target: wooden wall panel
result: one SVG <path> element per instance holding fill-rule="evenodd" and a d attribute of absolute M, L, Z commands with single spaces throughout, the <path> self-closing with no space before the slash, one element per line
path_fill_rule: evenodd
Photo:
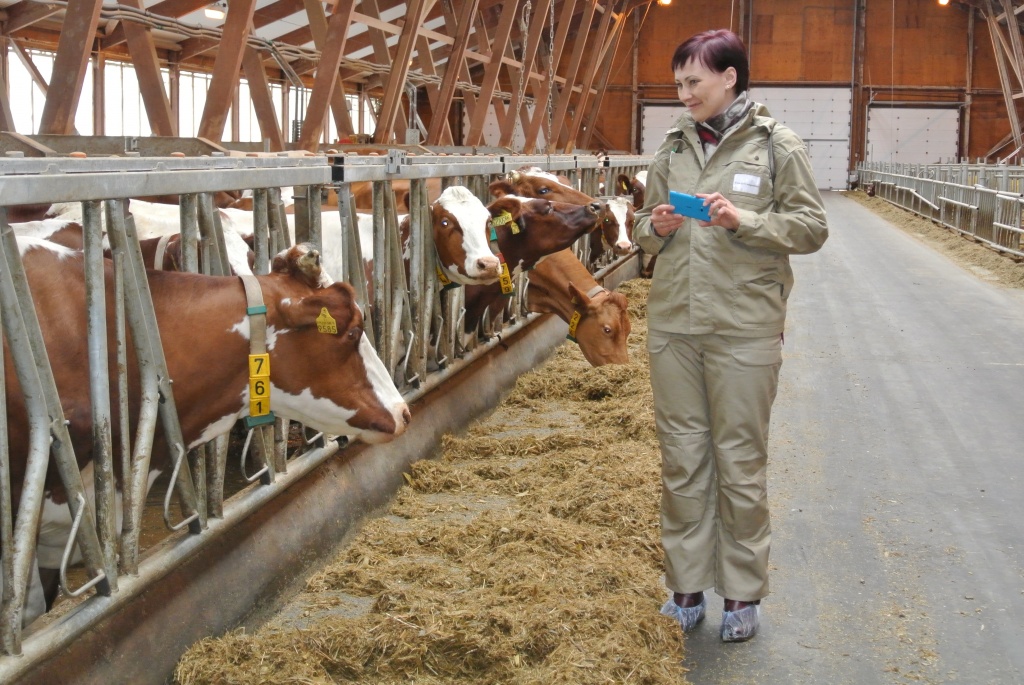
<path fill-rule="evenodd" d="M 900 0 L 895 3 L 895 17 L 892 3 L 879 0 L 868 0 L 866 16 L 867 41 L 866 46 L 865 75 L 868 82 L 876 85 L 961 87 L 965 86 L 968 37 L 968 12 L 960 5 L 939 6 L 935 0 Z"/>

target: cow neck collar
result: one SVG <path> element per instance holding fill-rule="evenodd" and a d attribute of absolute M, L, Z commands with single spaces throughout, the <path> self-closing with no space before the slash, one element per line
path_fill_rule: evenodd
<path fill-rule="evenodd" d="M 574 297 L 573 300 L 574 310 L 569 322 L 569 331 L 566 338 L 571 341 L 578 344 L 576 337 L 576 330 L 583 316 L 583 312 L 579 309 L 575 307 L 578 303 Z M 607 291 L 602 285 L 598 284 L 589 290 L 586 294 L 587 299 L 592 299 L 599 294 Z"/>
<path fill-rule="evenodd" d="M 260 284 L 254 275 L 247 274 L 238 276 L 243 285 L 247 303 L 246 313 L 249 318 L 250 326 L 250 349 L 247 366 L 249 370 L 250 389 L 254 380 L 253 363 L 254 355 L 267 355 L 267 308 L 264 301 Z M 275 422 L 275 416 L 273 411 L 269 411 L 265 414 L 254 416 L 249 413 L 245 417 L 246 428 L 250 430 L 258 426 Z M 266 356 L 265 379 L 269 385 L 269 356 Z M 269 405 L 270 399 L 269 393 L 266 399 Z"/>

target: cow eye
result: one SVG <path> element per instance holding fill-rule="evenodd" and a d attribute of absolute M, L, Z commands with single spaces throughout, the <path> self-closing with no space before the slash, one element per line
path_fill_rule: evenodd
<path fill-rule="evenodd" d="M 547 194 L 551 192 L 549 188 L 545 187 L 540 187 L 537 192 L 542 195 Z"/>
<path fill-rule="evenodd" d="M 363 334 L 363 329 L 357 326 L 348 330 L 346 335 L 348 340 L 354 342 L 358 342 L 361 338 Z"/>
<path fill-rule="evenodd" d="M 441 225 L 442 227 L 446 227 L 450 224 L 449 223 L 448 219 L 442 219 L 441 221 Z"/>
<path fill-rule="evenodd" d="M 613 332 L 612 331 L 611 327 L 606 325 L 605 327 L 604 325 L 604 332 L 609 335 Z"/>

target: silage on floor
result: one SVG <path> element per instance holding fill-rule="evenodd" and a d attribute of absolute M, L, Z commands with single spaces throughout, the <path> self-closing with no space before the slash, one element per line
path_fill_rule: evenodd
<path fill-rule="evenodd" d="M 283 613 L 253 633 L 236 632 L 196 643 L 183 657 L 175 674 L 178 683 L 321 683 L 332 682 L 415 683 L 682 683 L 682 636 L 676 624 L 657 613 L 664 596 L 658 522 L 660 463 L 651 410 L 644 311 L 648 282 L 635 280 L 621 286 L 631 303 L 630 365 L 590 368 L 575 345 L 562 345 L 544 366 L 522 377 L 499 409 L 458 436 L 445 436 L 438 458 L 415 463 L 387 515 L 370 521 L 336 560 L 309 579 L 305 591 Z"/>

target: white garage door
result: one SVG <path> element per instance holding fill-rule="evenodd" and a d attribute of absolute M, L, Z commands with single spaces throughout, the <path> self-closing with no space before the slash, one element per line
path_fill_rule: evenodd
<path fill-rule="evenodd" d="M 849 88 L 790 87 L 758 87 L 751 89 L 751 97 L 766 106 L 773 117 L 793 129 L 807 144 L 818 187 L 826 189 L 846 189 L 850 149 L 851 99 Z M 682 104 L 644 104 L 643 112 L 642 154 L 654 154 L 663 139 L 665 134 L 683 112 Z"/>
<path fill-rule="evenodd" d="M 878 105 L 869 108 L 867 145 L 867 160 L 874 162 L 894 162 L 914 164 L 948 163 L 957 159 L 960 121 L 958 108 L 900 108 Z"/>

